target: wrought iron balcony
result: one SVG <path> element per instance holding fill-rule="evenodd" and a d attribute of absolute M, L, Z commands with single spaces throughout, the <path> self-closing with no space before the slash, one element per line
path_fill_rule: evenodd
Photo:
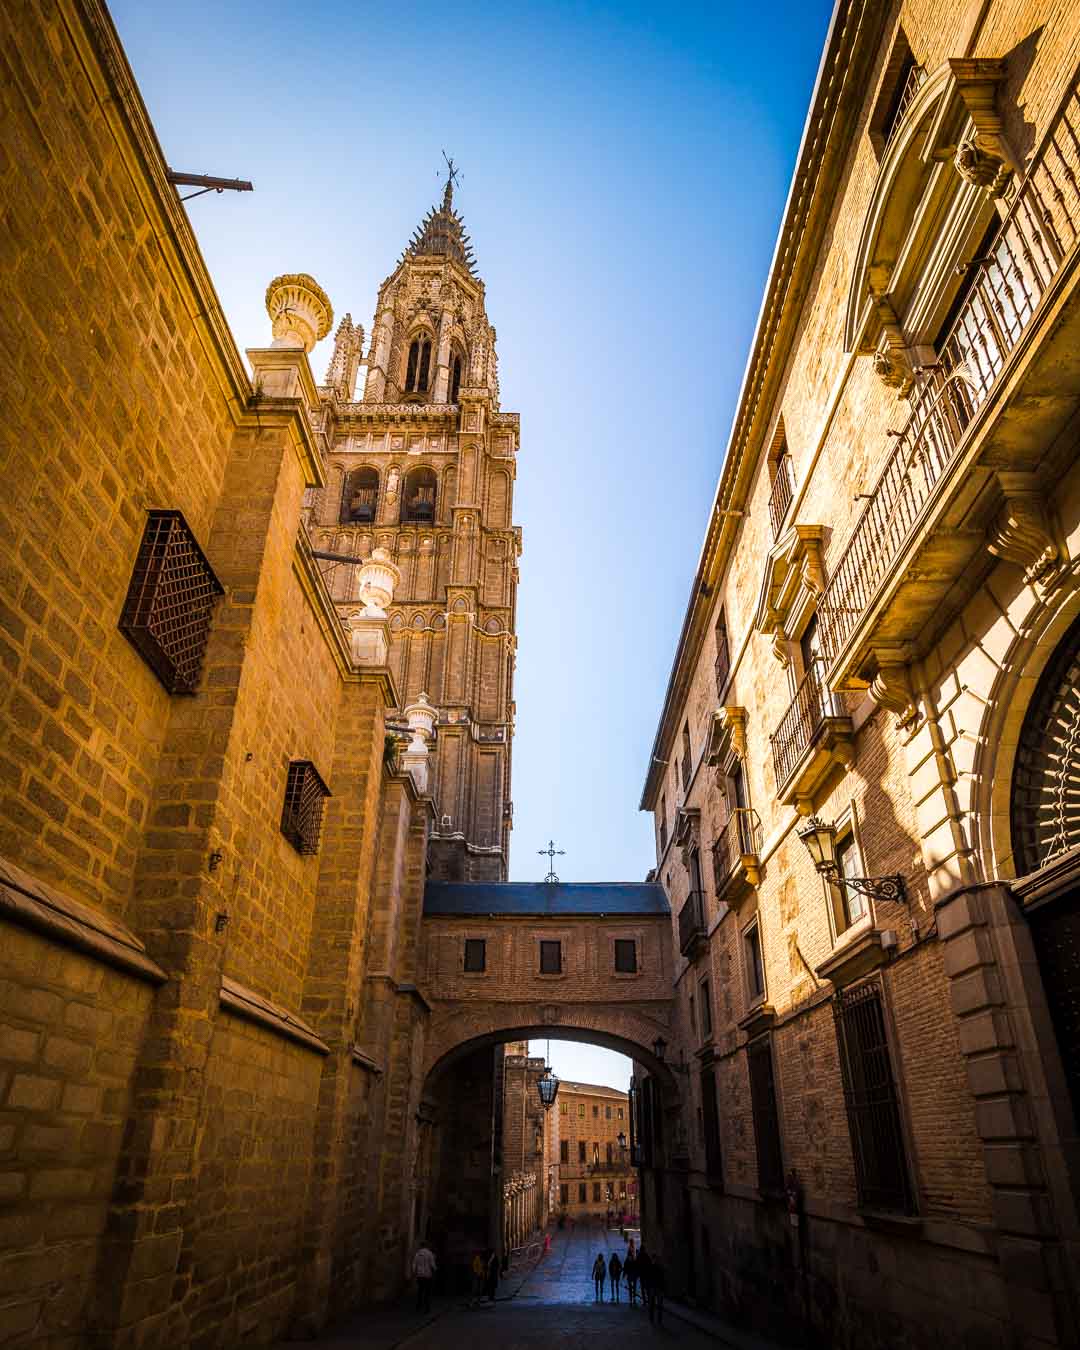
<path fill-rule="evenodd" d="M 926 76 L 925 68 L 920 65 L 914 65 L 909 72 L 904 87 L 892 116 L 891 120 L 884 133 L 884 142 L 885 148 L 890 144 L 896 132 L 902 124 L 908 108 L 914 99 Z"/>
<path fill-rule="evenodd" d="M 754 887 L 760 882 L 760 855 L 762 836 L 762 828 L 756 811 L 749 808 L 735 808 L 713 846 L 714 875 L 717 901 L 727 898 L 737 879 L 741 878 Z"/>
<path fill-rule="evenodd" d="M 940 351 L 937 365 L 920 370 L 912 408 L 829 579 L 817 611 L 834 684 L 848 679 L 858 663 L 859 631 L 869 611 L 881 609 L 883 597 L 904 584 L 906 567 L 900 555 L 924 544 L 942 510 L 945 488 L 959 493 L 959 480 L 971 474 L 955 472 L 986 419 L 979 415 L 998 390 L 1002 373 L 1024 341 L 1049 294 L 1075 253 L 1080 226 L 1080 88 L 1074 81 L 1019 187 L 989 249 L 972 265 L 978 270 Z M 912 586 L 909 629 L 918 632 L 979 545 L 974 542 L 967 557 L 956 552 L 964 543 L 953 528 L 948 563 L 931 564 L 943 573 L 939 587 L 935 576 L 921 576 L 921 589 Z M 1037 401 L 1024 401 L 1026 443 L 1035 444 L 1043 432 L 1030 419 L 1042 415 Z M 904 640 L 907 636 L 896 623 L 890 640 Z M 1054 334 L 1067 346 L 1070 334 Z"/>
<path fill-rule="evenodd" d="M 783 524 L 794 495 L 794 478 L 790 456 L 785 453 L 776 462 L 776 470 L 769 500 L 769 509 L 773 540 L 777 538 L 781 532 Z"/>
<path fill-rule="evenodd" d="M 679 930 L 680 950 L 684 956 L 689 957 L 698 944 L 704 942 L 706 936 L 705 913 L 703 892 L 696 890 L 690 892 L 680 911 L 678 920 Z"/>
<path fill-rule="evenodd" d="M 783 801 L 806 799 L 808 806 L 810 795 L 835 762 L 850 763 L 852 755 L 852 725 L 843 696 L 830 690 L 825 681 L 826 663 L 823 657 L 813 657 L 809 663 L 788 710 L 770 739 L 778 794 Z"/>

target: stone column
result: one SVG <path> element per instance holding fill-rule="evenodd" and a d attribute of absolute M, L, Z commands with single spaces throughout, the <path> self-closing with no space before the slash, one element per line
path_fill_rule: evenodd
<path fill-rule="evenodd" d="M 1075 1274 L 1076 1250 L 1069 1254 L 1062 1241 L 1062 1215 L 1054 1212 L 1070 1192 L 1041 1060 L 1040 1040 L 1052 1034 L 1029 929 L 1004 882 L 961 888 L 937 901 L 936 916 L 970 1090 L 975 1100 L 977 1130 L 983 1143 L 986 1174 L 992 1189 L 998 1253 L 1012 1312 L 1017 1342 L 1033 1348 L 1076 1344 L 1080 1336 L 1073 1309 L 1078 1292 Z"/>

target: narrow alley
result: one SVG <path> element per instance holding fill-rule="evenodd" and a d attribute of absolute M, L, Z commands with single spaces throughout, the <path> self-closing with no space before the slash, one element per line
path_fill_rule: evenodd
<path fill-rule="evenodd" d="M 626 1245 L 617 1230 L 606 1231 L 597 1225 L 580 1224 L 573 1230 L 553 1231 L 550 1251 L 524 1273 L 512 1272 L 500 1282 L 496 1304 L 473 1307 L 466 1296 L 436 1297 L 431 1313 L 417 1314 L 412 1298 L 396 1306 L 359 1313 L 317 1341 L 303 1343 L 321 1350 L 393 1350 L 406 1345 L 412 1350 L 443 1350 L 447 1346 L 468 1346 L 472 1350 L 539 1350 L 554 1343 L 572 1343 L 581 1350 L 616 1344 L 619 1350 L 642 1350 L 659 1342 L 678 1345 L 681 1350 L 702 1350 L 723 1345 L 738 1350 L 774 1350 L 773 1344 L 729 1327 L 720 1320 L 668 1301 L 659 1324 L 651 1324 L 641 1301 L 631 1307 L 623 1284 L 619 1304 L 611 1303 L 609 1289 L 602 1305 L 595 1300 L 591 1269 L 597 1253 L 625 1255 Z M 278 1350 L 301 1343 L 281 1342 Z"/>

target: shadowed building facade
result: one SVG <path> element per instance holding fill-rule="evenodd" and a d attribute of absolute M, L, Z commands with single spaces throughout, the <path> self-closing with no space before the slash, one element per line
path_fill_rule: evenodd
<path fill-rule="evenodd" d="M 646 1241 L 663 1230 L 691 1295 L 746 1322 L 839 1345 L 1074 1345 L 1078 1339 L 1079 1209 L 1080 777 L 1077 663 L 1080 658 L 1080 303 L 1076 283 L 1080 221 L 1080 19 L 1075 6 L 840 2 L 836 6 L 641 797 L 656 822 L 657 875 L 672 903 L 679 1033 L 673 1054 L 687 1094 L 686 1133 L 655 1140 L 656 1111 L 638 1127 L 646 1169 Z M 649 1108 L 647 1077 L 639 1075 L 638 1108 Z"/>

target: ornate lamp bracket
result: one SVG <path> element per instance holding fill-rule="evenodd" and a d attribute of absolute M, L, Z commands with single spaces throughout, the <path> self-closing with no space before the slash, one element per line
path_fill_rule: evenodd
<path fill-rule="evenodd" d="M 903 875 L 897 874 L 865 878 L 841 876 L 837 873 L 835 877 L 837 883 L 877 901 L 906 904 L 908 899 Z"/>

